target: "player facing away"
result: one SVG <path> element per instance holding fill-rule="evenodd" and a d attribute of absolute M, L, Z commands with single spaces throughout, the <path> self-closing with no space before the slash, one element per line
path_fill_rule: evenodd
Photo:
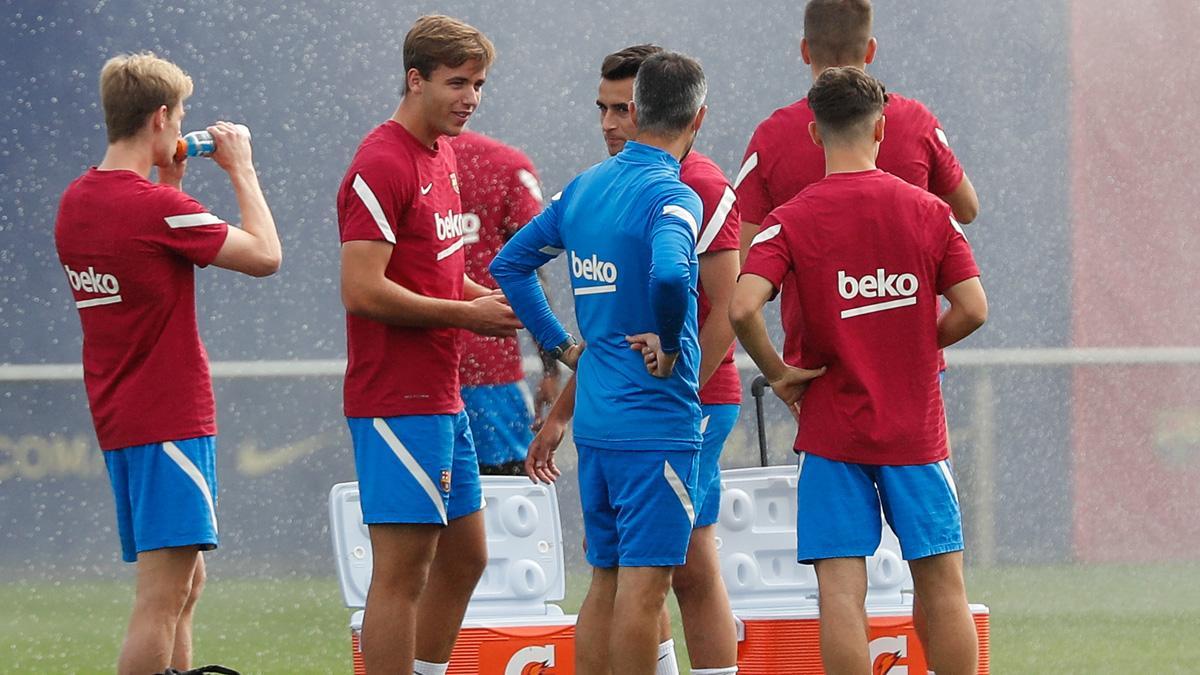
<path fill-rule="evenodd" d="M 539 425 L 543 410 L 556 400 L 559 388 L 559 361 L 543 356 L 543 374 L 535 394 L 531 395 L 525 379 L 519 342 L 515 336 L 495 337 L 464 331 L 459 371 L 462 397 L 469 420 L 482 475 L 521 475 L 532 436 L 531 428 Z M 536 170 L 525 152 L 477 132 L 465 131 L 451 140 L 457 162 L 463 217 L 463 233 L 467 277 L 492 289 L 496 284 L 486 269 L 500 248 L 521 227 L 542 210 L 542 194 Z"/>
<path fill-rule="evenodd" d="M 232 227 L 180 189 L 187 162 L 173 159 L 193 81 L 176 65 L 149 53 L 115 56 L 101 69 L 100 90 L 108 143 L 104 159 L 73 182 L 62 195 L 55 230 L 56 246 L 82 323 L 84 380 L 95 427 L 113 489 L 123 560 L 136 563 L 136 594 L 117 669 L 119 673 L 141 675 L 191 667 L 193 611 L 206 579 L 203 551 L 217 548 L 216 413 L 208 359 L 196 325 L 194 268 L 212 265 L 259 277 L 273 274 L 281 263 L 281 249 L 273 218 L 259 186 L 248 138 L 226 121 L 207 128 L 217 143 L 212 159 L 227 172 L 239 204 L 243 228 Z M 157 183 L 149 180 L 157 167 Z"/>
<path fill-rule="evenodd" d="M 698 305 L 699 339 L 701 354 L 699 377 L 703 435 L 698 491 L 704 496 L 696 505 L 696 518 L 685 565 L 676 569 L 671 581 L 678 600 L 693 674 L 720 675 L 736 672 L 736 628 L 720 572 L 713 528 L 720 512 L 720 456 L 725 440 L 737 421 L 741 400 L 741 383 L 733 356 L 733 331 L 728 319 L 728 304 L 739 272 L 739 216 L 734 191 L 716 163 L 694 149 L 681 161 L 680 180 L 696 192 L 704 205 L 696 251 L 699 262 Z M 610 156 L 619 154 L 638 131 L 629 114 L 629 103 L 633 98 L 634 78 L 646 57 L 664 50 L 649 44 L 632 46 L 607 56 L 602 63 L 597 104 L 602 132 Z M 559 446 L 574 407 L 573 380 L 568 393 L 559 399 L 536 439 L 532 453 L 545 462 Z M 678 674 L 669 615 L 664 607 L 660 620 L 659 660 L 656 675 Z"/>
<path fill-rule="evenodd" d="M 966 337 L 986 321 L 987 303 L 972 253 L 947 204 L 925 191 L 877 168 L 874 161 L 885 132 L 885 95 L 880 84 L 857 67 L 842 67 L 825 70 L 807 96 L 815 117 L 809 133 L 826 155 L 827 175 L 767 216 L 752 246 L 730 308 L 738 338 L 780 396 L 798 416 L 799 432 L 794 446 L 799 453 L 797 540 L 799 562 L 814 562 L 818 578 L 822 659 L 827 673 L 871 673 L 864 606 L 867 587 L 865 560 L 880 545 L 881 510 L 897 535 L 926 616 L 919 625 L 930 669 L 940 674 L 976 673 L 977 640 L 963 585 L 961 521 L 957 493 L 948 460 L 947 431 L 939 381 L 939 350 Z M 788 365 L 770 342 L 761 309 L 777 293 L 789 294 L 804 316 L 803 324 L 783 323 L 786 336 L 803 342 L 800 368 Z M 939 317 L 937 295 L 948 298 L 950 308 Z"/>
<path fill-rule="evenodd" d="M 373 573 L 365 608 L 362 644 L 367 670 L 373 674 L 444 674 L 469 598 L 487 563 L 478 464 L 459 390 L 459 330 L 466 329 L 489 335 L 510 336 L 520 325 L 501 295 L 468 280 L 464 275 L 463 220 L 453 148 L 441 137 L 458 135 L 477 106 L 494 51 L 491 42 L 476 29 L 448 16 L 419 17 L 404 39 L 404 95 L 392 117 L 366 135 L 351 162 L 338 192 L 342 297 L 347 313 L 348 363 L 344 387 L 344 409 L 352 437 L 363 512 L 373 546 Z"/>
<path fill-rule="evenodd" d="M 742 217 L 741 234 L 743 261 L 767 214 L 825 175 L 825 159 L 820 149 L 808 142 L 808 127 L 814 116 L 805 98 L 780 109 L 758 125 L 746 149 L 743 164 L 734 182 Z M 937 118 L 921 102 L 891 93 L 887 105 L 888 133 L 877 158 L 878 167 L 940 197 L 950 205 L 958 223 L 971 223 L 978 213 L 979 203 L 974 188 L 959 163 Z M 827 67 L 854 66 L 863 70 L 876 59 L 877 43 L 872 34 L 873 9 L 870 0 L 811 0 L 805 5 L 804 36 L 800 44 L 802 60 L 810 66 L 814 81 Z M 784 358 L 790 364 L 798 364 L 800 345 L 795 337 L 784 340 Z M 802 320 L 787 293 L 781 300 L 781 312 L 792 325 Z"/>
<path fill-rule="evenodd" d="M 548 207 L 510 240 L 491 265 L 492 273 L 541 346 L 574 359 L 579 349 L 551 311 L 533 272 L 565 251 L 570 269 L 576 317 L 586 347 L 578 361 L 575 432 L 588 561 L 594 567 L 591 585 L 580 612 L 576 632 L 576 671 L 582 675 L 613 673 L 648 675 L 656 671 L 659 619 L 674 567 L 684 564 L 695 515 L 701 441 L 698 378 L 700 359 L 696 322 L 698 265 L 695 250 L 703 205 L 695 192 L 679 180 L 680 160 L 686 157 L 704 117 L 705 78 L 698 62 L 681 54 L 665 52 L 649 56 L 638 71 L 631 112 L 639 131 L 622 152 L 576 177 Z M 552 458 L 534 461 L 534 477 L 549 481 L 559 474 Z"/>

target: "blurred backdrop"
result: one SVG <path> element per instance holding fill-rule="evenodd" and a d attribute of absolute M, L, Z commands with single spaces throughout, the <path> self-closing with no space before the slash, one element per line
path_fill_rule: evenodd
<path fill-rule="evenodd" d="M 252 127 L 256 165 L 285 246 L 284 269 L 262 281 L 211 268 L 197 273 L 201 332 L 216 371 L 222 548 L 209 558 L 213 574 L 333 574 L 326 502 L 331 484 L 355 478 L 342 411 L 340 365 L 345 354 L 334 196 L 359 138 L 394 111 L 402 78 L 401 43 L 413 19 L 431 11 L 453 14 L 486 31 L 500 52 L 471 127 L 526 150 L 552 195 L 576 173 L 606 157 L 594 104 L 601 58 L 627 45 L 651 41 L 699 57 L 709 78 L 709 116 L 697 146 L 734 176 L 753 128 L 770 112 L 805 95 L 811 76 L 799 57 L 803 2 L 497 2 L 282 1 L 4 2 L 0 28 L 0 499 L 0 573 L 6 578 L 111 576 L 121 571 L 111 496 L 78 374 L 81 342 L 78 318 L 52 242 L 58 196 L 72 179 L 102 158 L 106 144 L 96 82 L 101 64 L 116 53 L 149 49 L 180 64 L 195 80 L 184 131 L 226 118 Z M 990 323 L 952 352 L 945 386 L 971 564 L 1200 560 L 1200 392 L 1196 202 L 1200 175 L 1191 130 L 1200 99 L 1200 64 L 1180 52 L 1200 28 L 1200 9 L 1194 3 L 1154 0 L 1014 2 L 893 0 L 876 4 L 879 57 L 871 69 L 890 89 L 922 100 L 937 114 L 982 200 L 981 216 L 968 230 L 992 304 Z M 236 219 L 236 204 L 223 172 L 203 158 L 190 161 L 184 188 L 221 216 Z M 757 464 L 753 408 L 748 389 L 741 423 L 729 439 L 725 467 Z M 771 462 L 793 462 L 791 418 L 768 393 L 767 415 Z M 569 470 L 559 485 L 567 542 L 582 536 L 574 477 Z M 559 314 L 569 316 L 569 293 L 559 293 Z M 581 568 L 583 558 L 568 544 L 569 563 Z M 566 284 L 565 272 L 555 266 L 551 283 Z"/>

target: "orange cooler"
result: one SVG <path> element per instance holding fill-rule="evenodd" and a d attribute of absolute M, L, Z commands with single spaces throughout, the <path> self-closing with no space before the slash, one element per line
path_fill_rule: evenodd
<path fill-rule="evenodd" d="M 819 649 L 819 618 L 815 568 L 796 563 L 795 532 L 797 467 L 775 466 L 722 471 L 722 506 L 715 533 L 722 572 L 738 627 L 738 675 L 823 674 Z M 912 581 L 907 563 L 902 559 L 897 538 L 885 524 L 881 544 L 876 553 L 867 559 L 868 587 L 866 607 L 870 622 L 870 650 L 874 675 L 926 674 L 926 662 L 912 623 Z M 980 673 L 989 673 L 989 609 L 982 605 L 970 605 L 979 637 Z"/>
<path fill-rule="evenodd" d="M 574 675 L 574 615 L 566 615 L 554 602 L 561 601 L 565 592 L 565 569 L 557 499 L 553 486 L 533 485 L 524 477 L 484 476 L 483 485 L 489 561 L 469 604 L 464 624 L 450 659 L 450 675 Z M 367 528 L 363 525 L 357 483 L 334 485 L 330 494 L 331 531 L 345 606 L 356 610 L 350 620 L 353 665 L 356 675 L 365 674 L 360 642 L 363 610 L 371 572 L 371 551 Z"/>

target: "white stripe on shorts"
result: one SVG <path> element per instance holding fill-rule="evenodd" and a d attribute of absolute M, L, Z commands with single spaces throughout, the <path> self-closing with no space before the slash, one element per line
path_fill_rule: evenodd
<path fill-rule="evenodd" d="M 676 494 L 680 501 L 692 526 L 695 522 L 695 513 L 692 501 L 683 482 L 668 461 L 664 461 L 664 476 L 672 489 Z"/>
<path fill-rule="evenodd" d="M 440 494 L 427 474 L 412 455 L 382 418 L 374 418 L 373 427 L 417 482 L 434 504 L 443 524 L 447 524 L 447 517 L 446 508 Z"/>
<path fill-rule="evenodd" d="M 167 441 L 162 444 L 162 448 L 167 455 L 196 485 L 200 490 L 207 504 L 214 532 L 217 533 L 217 523 L 214 500 L 206 480 L 204 476 L 196 466 L 173 442 Z"/>
<path fill-rule="evenodd" d="M 941 471 L 947 483 L 951 490 L 956 502 L 958 502 L 958 497 L 957 486 L 950 470 L 948 460 L 942 460 L 937 463 L 938 467 Z"/>

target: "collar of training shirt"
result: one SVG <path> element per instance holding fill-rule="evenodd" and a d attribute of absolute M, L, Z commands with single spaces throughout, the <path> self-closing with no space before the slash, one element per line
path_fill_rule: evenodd
<path fill-rule="evenodd" d="M 627 141 L 625 147 L 618 156 L 624 161 L 649 164 L 660 163 L 671 167 L 678 173 L 681 164 L 673 155 L 662 149 L 633 141 Z"/>

